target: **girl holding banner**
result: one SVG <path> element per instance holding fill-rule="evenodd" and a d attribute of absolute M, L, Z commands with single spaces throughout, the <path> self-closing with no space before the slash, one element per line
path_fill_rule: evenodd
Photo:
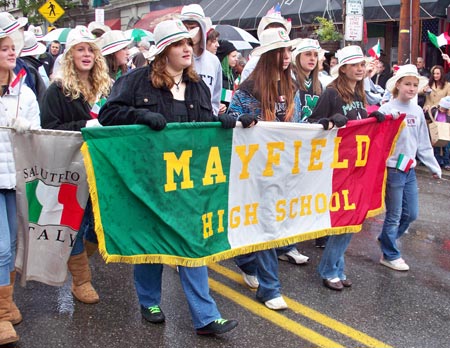
<path fill-rule="evenodd" d="M 365 108 L 366 102 L 363 82 L 366 71 L 365 65 L 366 61 L 360 46 L 347 46 L 337 51 L 338 64 L 331 69 L 331 74 L 335 79 L 327 87 L 319 99 L 316 107 L 308 119 L 309 122 L 317 122 L 323 125 L 326 130 L 335 127 L 341 127 L 345 125 L 348 119 L 362 119 L 367 118 L 367 112 Z M 340 291 L 345 287 L 349 287 L 353 284 L 346 276 L 344 272 L 345 264 L 344 254 L 351 240 L 353 234 L 348 233 L 344 234 L 329 236 L 318 268 L 320 276 L 322 277 L 324 286 L 330 289 Z M 384 120 L 384 115 L 377 117 L 380 121 Z"/>
<path fill-rule="evenodd" d="M 98 101 L 103 96 L 108 95 L 111 84 L 106 64 L 96 43 L 96 39 L 85 26 L 78 26 L 69 33 L 65 50 L 62 57 L 61 76 L 56 76 L 53 82 L 46 91 L 41 106 L 42 128 L 72 131 L 80 131 L 83 127 L 99 125 L 98 121 L 92 111 Z M 85 210 L 82 223 L 79 231 L 68 262 L 68 267 L 72 277 L 72 293 L 76 299 L 84 303 L 92 304 L 99 302 L 99 297 L 91 282 L 91 273 L 87 253 L 84 247 L 84 239 L 87 233 L 93 234 L 93 218 L 91 205 L 89 200 Z"/>
<path fill-rule="evenodd" d="M 180 20 L 167 20 L 158 24 L 153 32 L 157 48 L 152 52 L 153 61 L 151 65 L 135 69 L 116 81 L 107 102 L 100 112 L 99 119 L 103 125 L 143 124 L 157 131 L 164 129 L 168 122 L 210 122 L 215 120 L 208 88 L 193 68 L 193 38 L 198 32 L 198 28 L 188 31 Z M 222 319 L 215 302 L 209 293 L 207 267 L 188 267 L 178 266 L 182 286 L 188 302 L 196 333 L 200 335 L 222 334 L 235 328 L 239 323 L 235 320 Z M 165 315 L 160 307 L 163 265 L 142 263 L 134 265 L 134 279 L 142 316 L 147 321 L 157 324 L 165 322 Z M 218 116 L 223 128 L 234 128 L 236 122 L 234 118 L 225 113 Z"/>
<path fill-rule="evenodd" d="M 8 28 L 15 28 L 8 32 L 0 31 L 0 126 L 4 129 L 0 129 L 0 345 L 17 342 L 20 338 L 12 326 L 22 322 L 22 315 L 13 300 L 13 296 L 15 277 L 15 264 L 17 241 L 16 182 L 15 162 L 13 155 L 13 146 L 10 139 L 10 130 L 3 127 L 10 127 L 20 132 L 32 129 L 40 129 L 39 109 L 35 94 L 24 82 L 26 73 L 22 68 L 16 76 L 13 71 L 16 66 L 16 54 L 20 53 L 16 50 L 15 35 L 18 31 L 18 23 L 12 16 Z"/>
<path fill-rule="evenodd" d="M 235 93 L 229 107 L 229 111 L 245 128 L 256 124 L 259 120 L 264 121 L 293 122 L 300 112 L 294 102 L 295 87 L 291 73 L 291 48 L 299 44 L 299 39 L 290 40 L 285 28 L 271 28 L 263 31 L 260 36 L 261 46 L 256 48 L 252 52 L 252 56 L 260 56 L 256 67 Z M 265 250 L 237 257 L 234 260 L 243 272 L 244 280 L 250 287 L 257 288 L 256 298 L 269 308 L 275 310 L 287 309 L 287 305 L 281 294 L 281 286 L 278 276 L 278 256 L 285 260 L 297 264 L 306 263 L 309 258 L 299 253 L 295 246 L 287 246 L 287 247 Z M 270 191 L 265 193 L 271 195 Z"/>

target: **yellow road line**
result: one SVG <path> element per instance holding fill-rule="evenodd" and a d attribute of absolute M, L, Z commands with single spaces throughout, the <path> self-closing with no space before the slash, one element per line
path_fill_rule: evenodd
<path fill-rule="evenodd" d="M 237 303 L 243 307 L 266 320 L 267 320 L 300 337 L 305 340 L 310 342 L 319 347 L 330 347 L 343 348 L 345 347 L 336 342 L 327 338 L 308 328 L 282 315 L 247 297 L 217 281 L 210 278 L 209 283 L 210 289 L 219 293 L 223 296 Z"/>
<path fill-rule="evenodd" d="M 316 322 L 352 339 L 369 347 L 384 348 L 392 348 L 392 347 L 382 342 L 348 326 L 317 311 L 289 298 L 283 295 L 283 297 L 286 301 L 290 309 L 296 313 L 304 316 Z M 218 273 L 240 284 L 245 284 L 239 274 L 225 267 L 218 264 L 210 264 L 208 267 Z M 285 318 L 281 323 L 282 327 L 285 320 L 290 320 Z M 273 310 L 266 309 L 272 314 Z"/>

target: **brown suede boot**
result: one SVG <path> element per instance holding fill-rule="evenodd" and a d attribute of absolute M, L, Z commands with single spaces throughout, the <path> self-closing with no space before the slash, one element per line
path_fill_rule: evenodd
<path fill-rule="evenodd" d="M 0 321 L 0 345 L 4 345 L 14 343 L 18 341 L 19 337 L 11 323 L 12 322 L 6 321 Z"/>
<path fill-rule="evenodd" d="M 11 320 L 10 320 L 13 325 L 16 325 L 20 323 L 23 319 L 20 311 L 16 305 L 13 299 L 14 287 L 16 276 L 16 271 L 14 271 L 10 273 L 10 285 L 12 288 L 12 294 L 10 312 Z"/>
<path fill-rule="evenodd" d="M 98 248 L 98 244 L 91 242 L 87 240 L 84 240 L 84 246 L 87 253 L 87 256 L 90 257 L 96 252 L 97 252 Z"/>
<path fill-rule="evenodd" d="M 96 291 L 93 287 L 91 283 L 91 273 L 90 269 L 86 249 L 80 255 L 70 256 L 68 262 L 68 266 L 69 270 L 72 275 L 72 293 L 75 298 L 80 301 L 87 304 L 93 304 L 99 302 L 99 297 Z"/>
<path fill-rule="evenodd" d="M 14 282 L 9 285 L 5 286 L 0 286 L 0 321 L 8 321 L 15 325 L 22 321 L 22 315 L 13 301 Z"/>

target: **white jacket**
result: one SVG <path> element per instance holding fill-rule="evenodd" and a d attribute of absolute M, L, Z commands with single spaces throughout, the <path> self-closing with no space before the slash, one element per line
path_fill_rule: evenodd
<path fill-rule="evenodd" d="M 11 130 L 5 129 L 0 129 L 0 189 L 14 189 L 16 184 L 16 173 L 10 134 Z M 40 129 L 40 115 L 38 103 L 35 95 L 31 89 L 25 85 L 22 85 L 19 103 L 18 117 L 26 119 L 31 125 L 31 129 Z M 0 126 L 9 126 L 16 115 L 18 98 L 19 96 L 10 90 L 10 94 L 6 94 L 2 97 L 0 97 Z"/>

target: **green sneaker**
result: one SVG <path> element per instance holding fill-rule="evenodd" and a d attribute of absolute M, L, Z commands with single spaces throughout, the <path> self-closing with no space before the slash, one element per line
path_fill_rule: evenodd
<path fill-rule="evenodd" d="M 220 319 L 215 320 L 207 325 L 203 327 L 196 330 L 197 335 L 203 335 L 222 334 L 230 331 L 239 325 L 237 320 L 228 320 L 220 318 Z"/>
<path fill-rule="evenodd" d="M 161 309 L 158 305 L 156 305 L 147 308 L 143 306 L 141 306 L 141 313 L 143 318 L 147 321 L 153 323 L 163 323 L 165 320 L 165 316 Z"/>

